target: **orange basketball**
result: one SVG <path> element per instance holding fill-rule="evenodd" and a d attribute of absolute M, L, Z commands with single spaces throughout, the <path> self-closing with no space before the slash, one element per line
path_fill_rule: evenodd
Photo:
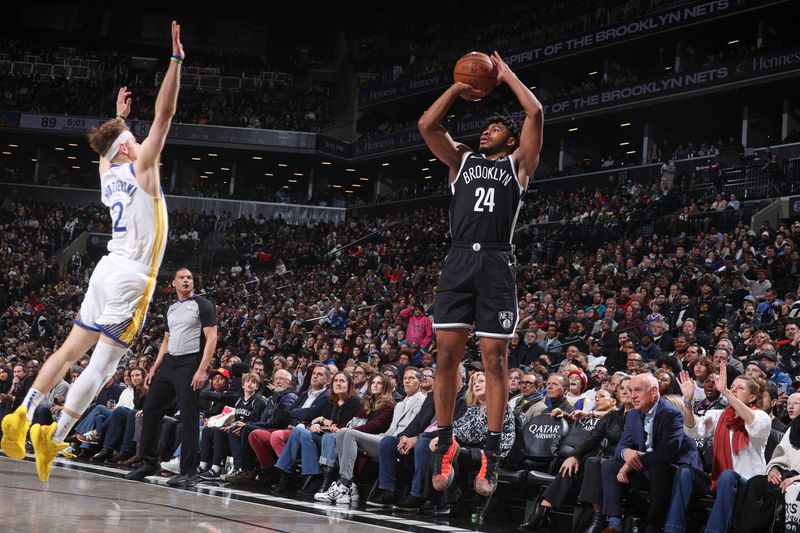
<path fill-rule="evenodd" d="M 473 51 L 465 55 L 458 60 L 454 69 L 454 81 L 466 83 L 477 89 L 487 94 L 493 90 L 497 83 L 497 68 L 488 55 L 480 52 Z"/>

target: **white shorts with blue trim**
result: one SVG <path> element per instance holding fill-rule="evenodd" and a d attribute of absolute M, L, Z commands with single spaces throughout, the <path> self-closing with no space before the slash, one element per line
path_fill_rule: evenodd
<path fill-rule="evenodd" d="M 100 332 L 127 347 L 132 343 L 142 326 L 155 286 L 155 275 L 151 277 L 149 268 L 145 265 L 111 254 L 102 258 L 98 263 L 89 281 L 89 286 L 74 324 L 90 331 Z"/>

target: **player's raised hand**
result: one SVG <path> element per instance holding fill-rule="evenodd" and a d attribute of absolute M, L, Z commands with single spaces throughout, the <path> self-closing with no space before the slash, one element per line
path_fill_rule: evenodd
<path fill-rule="evenodd" d="M 494 51 L 490 57 L 492 61 L 497 67 L 497 81 L 498 85 L 508 81 L 509 77 L 514 75 L 510 68 L 503 60 L 497 51 Z"/>
<path fill-rule="evenodd" d="M 182 44 L 180 40 L 180 26 L 177 22 L 173 20 L 171 25 L 172 41 L 173 55 L 185 59 L 185 53 Z"/>
<path fill-rule="evenodd" d="M 126 86 L 122 86 L 119 90 L 116 102 L 116 116 L 119 118 L 126 119 L 129 115 L 131 111 L 131 103 L 132 99 L 130 97 L 131 93 Z"/>

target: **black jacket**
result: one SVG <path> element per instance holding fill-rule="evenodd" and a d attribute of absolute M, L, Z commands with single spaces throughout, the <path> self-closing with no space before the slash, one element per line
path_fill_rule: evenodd
<path fill-rule="evenodd" d="M 264 407 L 257 421 L 247 425 L 255 428 L 287 428 L 293 420 L 289 411 L 297 399 L 297 395 L 290 389 L 279 393 L 274 393 L 266 399 Z"/>
<path fill-rule="evenodd" d="M 435 415 L 434 394 L 430 393 L 426 397 L 419 411 L 406 428 L 398 436 L 398 438 L 404 436 L 408 438 L 416 437 L 422 434 L 431 423 Z M 460 417 L 466 411 L 465 392 L 465 387 L 462 387 L 457 396 L 454 415 L 454 420 Z"/>
<path fill-rule="evenodd" d="M 573 456 L 579 460 L 581 460 L 597 450 L 601 456 L 608 457 L 613 456 L 614 450 L 622 432 L 624 425 L 624 410 L 621 408 L 608 413 L 599 420 L 596 425 L 590 432 L 588 437 L 581 444 L 577 446 L 573 452 Z"/>

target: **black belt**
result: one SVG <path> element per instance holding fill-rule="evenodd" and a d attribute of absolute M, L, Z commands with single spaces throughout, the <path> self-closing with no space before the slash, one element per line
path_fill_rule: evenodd
<path fill-rule="evenodd" d="M 514 245 L 509 243 L 497 243 L 495 242 L 489 243 L 471 242 L 459 241 L 453 241 L 451 245 L 451 249 L 466 250 L 477 252 L 481 251 L 498 252 L 514 252 Z"/>
<path fill-rule="evenodd" d="M 197 356 L 201 356 L 203 354 L 200 352 L 191 352 L 183 354 L 173 354 L 168 352 L 164 355 L 166 355 L 174 359 L 179 359 L 187 357 Z"/>

